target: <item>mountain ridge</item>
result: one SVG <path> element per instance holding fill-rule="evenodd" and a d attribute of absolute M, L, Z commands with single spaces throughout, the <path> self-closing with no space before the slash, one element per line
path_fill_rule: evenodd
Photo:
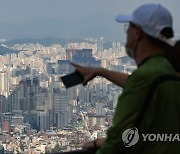
<path fill-rule="evenodd" d="M 1 37 L 8 39 L 23 38 L 27 37 L 28 38 L 37 38 L 50 37 L 67 38 L 65 39 L 72 38 L 98 38 L 103 37 L 107 40 L 110 41 L 114 41 L 119 40 L 119 37 L 117 29 L 119 30 L 119 26 L 114 20 L 114 16 L 112 15 L 103 15 L 107 17 L 108 18 L 102 18 L 100 14 L 97 15 L 93 14 L 88 17 L 84 18 L 68 19 L 62 18 L 58 19 L 48 18 L 36 18 L 28 19 L 20 21 L 15 21 L 0 23 L 0 27 L 1 27 L 0 31 Z"/>

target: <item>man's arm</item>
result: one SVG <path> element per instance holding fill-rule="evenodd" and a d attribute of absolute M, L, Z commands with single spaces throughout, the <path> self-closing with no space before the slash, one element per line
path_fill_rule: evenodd
<path fill-rule="evenodd" d="M 101 76 L 107 79 L 113 83 L 121 87 L 125 87 L 124 86 L 128 78 L 128 74 L 123 73 L 119 72 L 112 71 L 106 70 L 108 69 L 100 68 L 86 67 L 78 65 L 78 64 L 73 63 L 71 64 L 75 67 L 76 71 L 77 71 L 83 75 L 84 76 L 84 80 L 83 85 L 86 85 L 89 81 L 93 79 L 97 76 Z"/>
<path fill-rule="evenodd" d="M 101 76 L 107 79 L 113 83 L 121 87 L 124 87 L 126 82 L 128 78 L 128 74 L 122 73 L 120 72 L 110 71 L 106 69 L 102 68 L 100 68 L 99 71 L 99 76 Z"/>

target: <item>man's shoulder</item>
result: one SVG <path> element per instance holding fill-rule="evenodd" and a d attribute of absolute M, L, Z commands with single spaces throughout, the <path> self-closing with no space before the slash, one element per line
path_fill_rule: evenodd
<path fill-rule="evenodd" d="M 151 78 L 153 79 L 159 76 L 166 74 L 170 74 L 175 75 L 176 73 L 176 72 L 172 66 L 166 58 L 162 56 L 157 56 L 153 57 L 149 59 L 141 66 L 132 73 L 132 77 L 137 78 L 146 78 L 150 80 Z"/>

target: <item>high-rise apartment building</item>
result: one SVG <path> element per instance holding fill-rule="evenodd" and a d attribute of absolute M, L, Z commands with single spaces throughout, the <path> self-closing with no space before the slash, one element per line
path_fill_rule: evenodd
<path fill-rule="evenodd" d="M 99 116 L 104 116 L 105 114 L 104 107 L 103 109 L 104 103 L 98 102 L 100 103 L 96 103 L 96 114 Z"/>
<path fill-rule="evenodd" d="M 84 66 L 99 67 L 101 63 L 101 62 L 100 60 L 96 60 L 92 55 L 92 49 L 82 49 L 78 50 L 74 53 L 72 57 L 72 61 L 79 64 Z"/>
<path fill-rule="evenodd" d="M 4 95 L 0 95 L 0 116 L 1 114 L 6 112 L 6 97 Z"/>
<path fill-rule="evenodd" d="M 9 93 L 9 85 L 8 76 L 8 72 L 4 71 L 0 72 L 0 94 L 1 94 L 7 97 Z"/>
<path fill-rule="evenodd" d="M 98 53 L 103 52 L 104 49 L 103 48 L 104 42 L 103 37 L 99 37 L 101 38 L 97 40 L 97 51 Z"/>
<path fill-rule="evenodd" d="M 70 63 L 70 60 L 58 60 L 57 69 L 57 73 L 60 74 L 68 74 L 72 69 L 72 67 Z"/>
<path fill-rule="evenodd" d="M 39 130 L 49 130 L 50 128 L 50 120 L 49 113 L 48 112 L 40 111 L 36 111 L 37 113 L 37 126 Z"/>
<path fill-rule="evenodd" d="M 67 91 L 54 91 L 54 122 L 56 127 L 62 128 L 68 125 L 69 119 L 68 115 L 69 107 L 68 95 Z"/>

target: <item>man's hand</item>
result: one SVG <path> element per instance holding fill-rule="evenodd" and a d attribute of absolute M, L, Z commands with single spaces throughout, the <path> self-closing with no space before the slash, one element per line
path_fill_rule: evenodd
<path fill-rule="evenodd" d="M 106 138 L 98 138 L 95 140 L 87 142 L 83 145 L 83 149 L 96 148 L 100 148 L 101 146 L 104 142 Z"/>
<path fill-rule="evenodd" d="M 85 85 L 91 80 L 97 76 L 100 68 L 87 67 L 81 66 L 77 64 L 74 63 L 70 63 L 75 67 L 75 71 L 79 72 L 82 76 L 83 74 L 84 80 L 83 85 Z"/>
<path fill-rule="evenodd" d="M 85 149 L 95 148 L 94 147 L 94 143 L 93 142 L 95 141 L 91 141 L 87 142 L 84 144 L 82 148 Z"/>

